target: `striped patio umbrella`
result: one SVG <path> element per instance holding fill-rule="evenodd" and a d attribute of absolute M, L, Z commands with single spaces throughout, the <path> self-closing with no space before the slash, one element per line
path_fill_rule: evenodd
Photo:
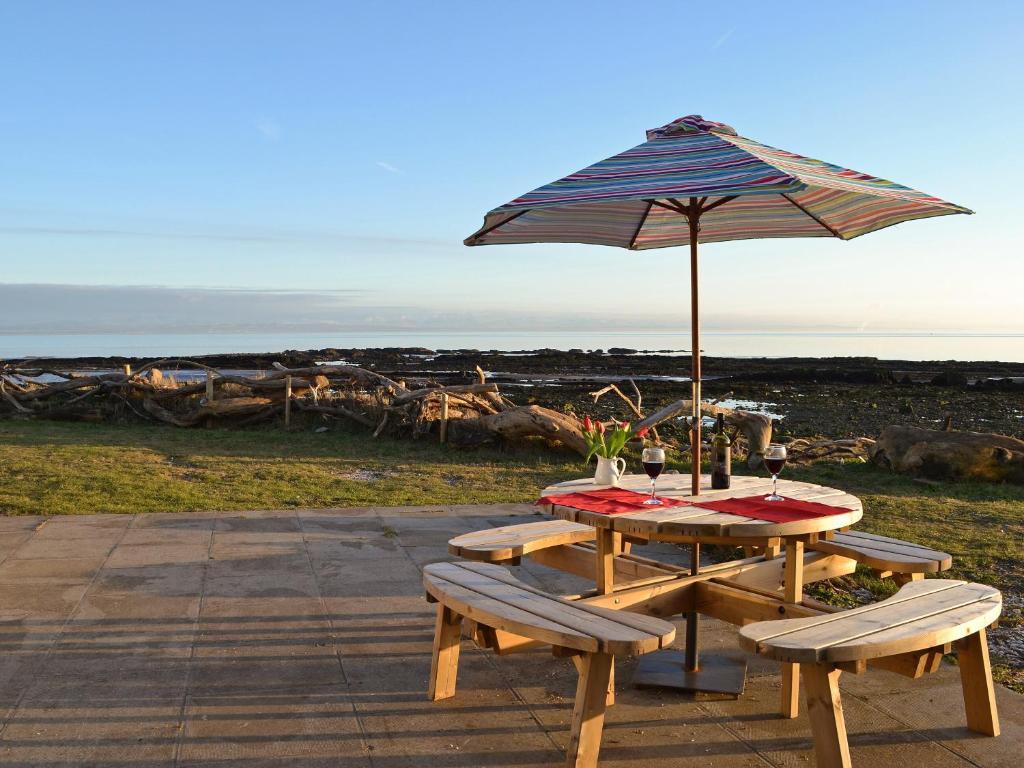
<path fill-rule="evenodd" d="M 690 245 L 693 416 L 692 423 L 693 470 L 692 494 L 699 494 L 700 462 L 700 345 L 699 341 L 698 244 L 730 240 L 793 237 L 836 237 L 846 240 L 905 221 L 972 211 L 891 181 L 777 149 L 738 135 L 732 127 L 691 115 L 647 132 L 647 142 L 530 192 L 487 213 L 483 226 L 464 241 L 468 245 L 562 242 L 616 246 L 633 250 Z"/>

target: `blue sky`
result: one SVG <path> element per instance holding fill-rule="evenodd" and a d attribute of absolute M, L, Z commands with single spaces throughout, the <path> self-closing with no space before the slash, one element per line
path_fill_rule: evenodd
<path fill-rule="evenodd" d="M 895 180 L 972 208 L 977 214 L 910 223 L 847 243 L 820 239 L 716 244 L 702 249 L 706 327 L 1022 330 L 1021 152 L 1024 16 L 1020 2 L 822 3 L 547 2 L 507 3 L 181 2 L 6 3 L 0 6 L 0 283 L 27 298 L 43 283 L 75 287 L 44 289 L 48 299 L 69 303 L 90 295 L 90 324 L 101 327 L 107 286 L 143 286 L 142 307 L 160 286 L 193 292 L 192 320 L 223 288 L 251 289 L 239 325 L 317 308 L 311 327 L 332 310 L 370 326 L 410 317 L 442 327 L 501 318 L 501 324 L 584 326 L 602 306 L 630 327 L 667 327 L 687 317 L 685 256 L 675 248 L 637 254 L 610 248 L 548 245 L 467 249 L 460 241 L 477 228 L 485 211 L 541 184 L 643 141 L 644 130 L 692 112 L 723 122 L 760 141 Z M 24 320 L 40 305 L 26 299 L 18 311 Z M 0 312 L 0 331 L 18 325 Z M 179 320 L 161 304 L 165 323 Z M 301 298 L 282 303 L 283 289 Z"/>

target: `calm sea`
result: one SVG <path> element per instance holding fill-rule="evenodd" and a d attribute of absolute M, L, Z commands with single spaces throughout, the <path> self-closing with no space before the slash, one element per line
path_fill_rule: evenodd
<path fill-rule="evenodd" d="M 241 333 L 169 334 L 0 335 L 0 358 L 103 356 L 179 356 L 239 352 L 273 352 L 291 349 L 382 347 L 424 347 L 432 349 L 471 349 L 512 351 L 544 348 L 592 350 L 620 347 L 642 350 L 685 350 L 690 346 L 687 333 L 637 332 L 586 333 L 582 332 L 497 333 L 390 332 L 386 333 L 314 333 L 248 334 Z M 755 333 L 706 331 L 702 336 L 703 354 L 710 356 L 739 357 L 790 357 L 870 356 L 882 359 L 913 360 L 999 361 L 1024 363 L 1024 334 L 922 333 Z"/>

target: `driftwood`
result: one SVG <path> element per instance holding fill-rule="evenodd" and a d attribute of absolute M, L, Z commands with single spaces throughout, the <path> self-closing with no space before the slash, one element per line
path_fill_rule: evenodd
<path fill-rule="evenodd" d="M 481 428 L 503 438 L 512 440 L 534 436 L 559 441 L 569 448 L 585 456 L 588 451 L 583 436 L 581 422 L 574 417 L 538 406 L 534 405 L 509 409 L 502 412 L 481 417 L 477 421 Z"/>
<path fill-rule="evenodd" d="M 786 444 L 789 461 L 795 463 L 805 463 L 824 459 L 866 461 L 870 456 L 871 450 L 877 441 L 866 437 L 829 440 L 818 440 L 796 439 Z"/>
<path fill-rule="evenodd" d="M 371 430 L 373 435 L 420 436 L 433 435 L 458 445 L 471 445 L 497 440 L 519 440 L 532 437 L 560 443 L 583 456 L 587 453 L 581 423 L 575 416 L 534 405 L 517 406 L 503 395 L 478 365 L 473 383 L 446 385 L 422 377 L 402 381 L 353 365 L 325 365 L 290 369 L 277 363 L 271 370 L 251 374 L 227 373 L 191 360 L 170 357 L 144 365 L 135 371 L 78 374 L 47 369 L 0 365 L 0 417 L 106 420 L 143 419 L 184 427 L 223 424 L 244 425 L 282 417 L 286 427 L 297 412 L 316 420 L 340 419 Z M 700 406 L 707 417 L 722 414 L 734 437 L 741 436 L 740 451 L 746 448 L 749 465 L 756 468 L 772 435 L 772 420 L 764 414 L 727 408 L 713 401 Z M 633 391 L 632 397 L 620 385 L 610 384 L 590 393 L 595 402 L 610 392 L 629 408 L 633 432 L 645 427 L 652 429 L 652 438 L 670 446 L 653 429 L 665 422 L 691 412 L 691 400 L 676 401 L 645 415 L 642 394 L 634 381 L 627 379 Z M 847 444 L 843 441 L 791 442 L 794 461 L 865 455 L 868 443 Z"/>
<path fill-rule="evenodd" d="M 596 391 L 589 393 L 593 398 L 595 405 L 603 395 L 609 392 L 613 392 L 622 400 L 627 404 L 635 416 L 642 421 L 645 418 L 642 409 L 642 395 L 634 380 L 629 378 L 629 382 L 633 389 L 636 399 L 635 403 L 626 395 L 621 390 L 618 386 L 613 383 L 606 386 Z M 650 427 L 654 440 L 660 442 L 661 438 L 654 426 Z"/>
<path fill-rule="evenodd" d="M 385 433 L 416 437 L 432 433 L 457 444 L 469 445 L 496 440 L 519 440 L 532 437 L 560 443 L 583 456 L 587 452 L 581 423 L 575 416 L 534 405 L 516 407 L 477 366 L 475 383 L 442 386 L 426 378 L 401 381 L 352 365 L 328 365 L 289 369 L 277 363 L 271 370 L 253 374 L 227 373 L 188 359 L 168 358 L 148 363 L 137 370 L 81 375 L 39 368 L 20 368 L 0 365 L 0 414 L 20 418 L 62 418 L 100 420 L 146 419 L 185 428 L 224 423 L 241 426 L 283 416 L 285 427 L 297 411 L 315 419 L 342 419 L 372 430 L 375 437 Z M 634 383 L 635 402 L 615 386 L 608 388 L 630 403 L 630 410 L 639 420 L 633 428 L 654 427 L 688 407 L 684 400 L 642 418 L 642 396 Z M 191 371 L 185 381 L 179 382 L 183 370 Z"/>
<path fill-rule="evenodd" d="M 208 418 L 250 415 L 266 410 L 275 401 L 265 397 L 234 397 L 208 402 L 203 402 L 200 407 L 186 414 L 179 415 L 157 404 L 154 400 L 146 397 L 143 401 L 143 406 L 145 410 L 158 419 L 177 426 L 184 427 L 193 426 L 204 421 Z"/>
<path fill-rule="evenodd" d="M 723 415 L 725 423 L 744 436 L 747 446 L 747 463 L 750 468 L 757 468 L 762 462 L 764 452 L 771 440 L 772 434 L 772 420 L 766 414 L 724 407 L 712 402 L 701 403 L 701 413 L 708 416 Z M 646 418 L 636 425 L 637 429 L 651 426 L 683 413 L 688 414 L 692 413 L 692 400 L 688 399 L 675 402 Z"/>
<path fill-rule="evenodd" d="M 391 402 L 392 406 L 396 406 L 429 396 L 444 394 L 474 394 L 495 393 L 499 390 L 497 384 L 458 385 L 441 387 L 425 388 L 400 394 L 394 397 Z"/>
<path fill-rule="evenodd" d="M 942 431 L 903 426 L 889 426 L 884 429 L 872 449 L 871 457 L 874 462 L 900 472 L 938 479 L 972 479 L 990 481 L 1024 483 L 1024 441 L 1003 435 L 962 431 Z"/>

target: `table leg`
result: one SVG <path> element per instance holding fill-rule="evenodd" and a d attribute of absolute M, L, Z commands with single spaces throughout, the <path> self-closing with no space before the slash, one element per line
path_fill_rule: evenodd
<path fill-rule="evenodd" d="M 608 594 L 613 591 L 614 571 L 614 558 L 616 554 L 617 540 L 621 541 L 621 535 L 615 533 L 609 529 L 599 528 L 597 532 L 596 549 L 597 549 L 595 583 L 598 594 Z"/>
<path fill-rule="evenodd" d="M 788 540 L 786 544 L 784 579 L 784 600 L 789 603 L 800 603 L 802 599 L 803 581 L 804 541 Z M 795 663 L 782 663 L 782 690 L 780 711 L 783 717 L 792 719 L 798 716 L 800 688 L 800 665 Z"/>
<path fill-rule="evenodd" d="M 633 675 L 633 683 L 640 687 L 663 688 L 692 692 L 721 693 L 741 695 L 745 685 L 746 659 L 738 655 L 706 654 L 702 657 L 699 652 L 699 614 L 694 610 L 685 613 L 686 623 L 686 646 L 684 652 L 666 649 L 642 656 Z M 690 570 L 691 575 L 698 575 L 700 570 L 700 543 L 692 543 Z"/>

